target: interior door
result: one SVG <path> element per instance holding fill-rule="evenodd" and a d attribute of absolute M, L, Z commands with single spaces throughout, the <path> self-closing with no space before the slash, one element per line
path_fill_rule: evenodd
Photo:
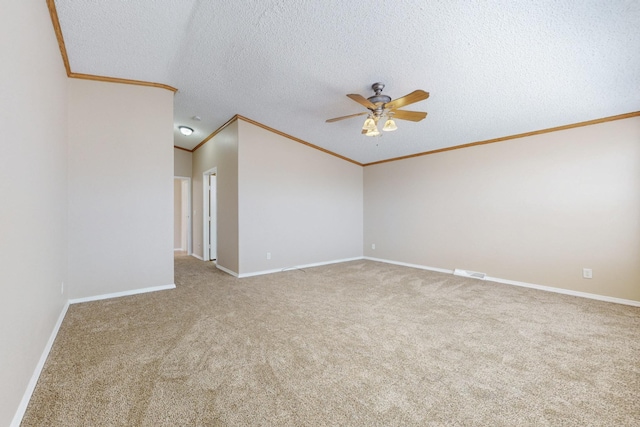
<path fill-rule="evenodd" d="M 216 175 L 209 175 L 209 252 L 209 260 L 217 260 L 217 198 Z"/>
<path fill-rule="evenodd" d="M 190 239 L 189 237 L 190 231 L 189 197 L 190 187 L 188 179 L 182 179 L 181 186 L 182 196 L 181 219 L 182 223 L 181 236 L 181 248 L 189 254 L 191 254 Z"/>

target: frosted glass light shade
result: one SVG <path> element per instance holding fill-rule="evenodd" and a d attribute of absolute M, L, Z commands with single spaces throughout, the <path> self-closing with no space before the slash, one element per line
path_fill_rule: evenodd
<path fill-rule="evenodd" d="M 193 129 L 185 126 L 179 126 L 178 128 L 181 134 L 188 136 L 192 134 L 194 132 Z"/>
<path fill-rule="evenodd" d="M 376 128 L 376 124 L 374 120 L 370 117 L 365 120 L 365 121 L 362 128 L 364 130 L 370 131 Z"/>
<path fill-rule="evenodd" d="M 378 131 L 377 127 L 374 127 L 374 129 L 370 130 L 367 131 L 366 136 L 370 136 L 375 137 L 375 136 L 379 136 L 382 134 Z"/>
<path fill-rule="evenodd" d="M 392 119 L 388 119 L 385 123 L 383 129 L 383 131 L 393 131 L 397 130 L 397 127 L 395 123 Z"/>

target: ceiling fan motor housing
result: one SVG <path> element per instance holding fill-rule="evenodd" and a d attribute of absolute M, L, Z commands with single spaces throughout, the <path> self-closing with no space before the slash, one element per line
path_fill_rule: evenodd
<path fill-rule="evenodd" d="M 376 94 L 366 99 L 368 99 L 371 103 L 378 105 L 387 103 L 391 101 L 391 97 L 386 95 L 382 95 L 381 93 L 385 86 L 383 83 L 378 82 L 372 85 L 372 88 Z"/>

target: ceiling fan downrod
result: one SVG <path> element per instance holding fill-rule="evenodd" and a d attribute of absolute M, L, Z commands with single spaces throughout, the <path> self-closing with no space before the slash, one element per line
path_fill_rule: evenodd
<path fill-rule="evenodd" d="M 380 108 L 383 105 L 391 101 L 391 97 L 386 95 L 382 95 L 382 91 L 385 86 L 383 83 L 377 82 L 371 86 L 375 93 L 376 94 L 368 98 L 367 98 L 370 102 L 374 104 Z"/>

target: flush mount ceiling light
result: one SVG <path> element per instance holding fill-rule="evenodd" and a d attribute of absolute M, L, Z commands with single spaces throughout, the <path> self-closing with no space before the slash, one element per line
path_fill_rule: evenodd
<path fill-rule="evenodd" d="M 181 134 L 187 136 L 191 135 L 194 131 L 193 129 L 185 126 L 179 126 L 178 128 Z"/>

